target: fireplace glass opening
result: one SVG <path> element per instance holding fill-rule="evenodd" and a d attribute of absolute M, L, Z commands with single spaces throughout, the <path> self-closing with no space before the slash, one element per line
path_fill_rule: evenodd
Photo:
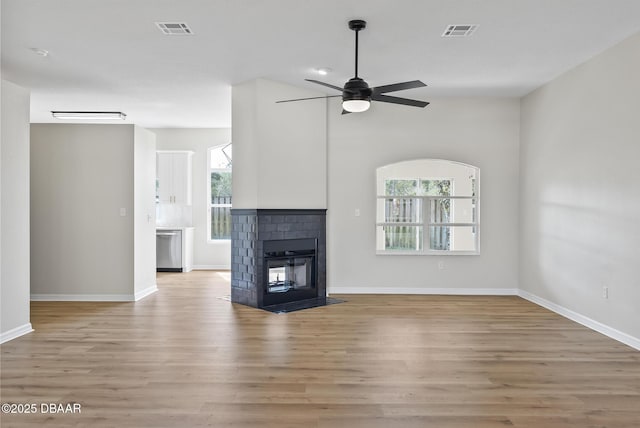
<path fill-rule="evenodd" d="M 266 272 L 265 279 L 263 305 L 269 305 L 317 297 L 316 282 L 316 239 L 297 239 L 294 240 L 265 241 L 265 248 L 264 257 Z"/>
<path fill-rule="evenodd" d="M 282 260 L 268 260 L 268 293 L 278 293 L 287 292 L 291 290 L 298 290 L 311 287 L 311 278 L 313 257 L 295 257 Z"/>

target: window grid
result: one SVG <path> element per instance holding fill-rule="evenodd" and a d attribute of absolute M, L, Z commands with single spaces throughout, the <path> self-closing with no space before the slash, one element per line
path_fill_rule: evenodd
<path fill-rule="evenodd" d="M 208 150 L 208 227 L 208 242 L 214 242 L 223 241 L 231 239 L 231 209 L 232 205 L 231 182 L 231 174 L 232 170 L 231 159 L 231 143 L 226 145 L 214 147 Z"/>
<path fill-rule="evenodd" d="M 417 195 L 405 196 L 379 195 L 376 199 L 385 201 L 391 199 L 414 199 L 420 201 L 421 217 L 421 221 L 409 222 L 393 222 L 377 221 L 376 227 L 395 227 L 402 226 L 422 228 L 421 249 L 411 250 L 379 250 L 378 253 L 383 254 L 479 254 L 479 219 L 477 218 L 479 199 L 477 195 L 467 196 L 431 196 Z M 434 227 L 472 227 L 475 241 L 475 250 L 447 250 L 431 249 L 430 244 L 432 241 Z M 431 201 L 438 200 L 470 200 L 472 203 L 472 218 L 475 220 L 471 222 L 437 222 L 432 220 Z"/>
<path fill-rule="evenodd" d="M 232 196 L 220 197 L 212 197 L 210 199 L 209 211 L 210 209 L 210 227 L 209 240 L 227 240 L 231 239 L 230 233 L 231 229 L 230 214 L 230 210 L 232 206 Z M 231 169 L 210 169 L 210 178 L 213 173 L 229 173 Z M 229 219 L 224 223 L 228 223 L 228 227 L 215 227 L 214 224 L 220 219 L 224 220 Z"/>

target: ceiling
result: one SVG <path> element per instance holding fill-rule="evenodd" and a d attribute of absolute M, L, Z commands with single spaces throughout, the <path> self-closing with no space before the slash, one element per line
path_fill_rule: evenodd
<path fill-rule="evenodd" d="M 393 94 L 427 100 L 437 97 L 458 96 L 519 97 L 640 30 L 640 1 L 632 0 L 290 0 L 2 0 L 2 78 L 31 89 L 31 122 L 54 122 L 50 110 L 95 110 L 124 111 L 128 116 L 126 122 L 148 127 L 229 127 L 231 123 L 231 86 L 260 77 L 322 91 L 322 87 L 305 82 L 304 78 L 321 79 L 340 86 L 353 75 L 353 32 L 347 29 L 348 19 L 361 18 L 369 23 L 360 36 L 360 75 L 372 86 L 419 79 L 430 86 Z M 155 22 L 186 22 L 194 32 L 192 36 L 166 36 L 156 27 Z M 478 29 L 468 38 L 441 38 L 448 24 L 478 24 Z M 328 76 L 318 76 L 313 69 L 325 66 L 333 70 Z M 39 56 L 33 48 L 48 50 L 48 56 Z"/>

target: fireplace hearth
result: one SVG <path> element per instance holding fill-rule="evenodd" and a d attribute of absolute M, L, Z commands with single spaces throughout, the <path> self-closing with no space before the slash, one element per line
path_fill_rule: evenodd
<path fill-rule="evenodd" d="M 326 297 L 326 210 L 310 209 L 232 209 L 232 247 L 231 298 L 232 302 L 259 308 L 275 307 L 292 304 L 296 307 L 303 307 L 305 303 L 299 304 L 295 302 L 311 302 L 309 307 L 319 306 L 313 303 Z"/>

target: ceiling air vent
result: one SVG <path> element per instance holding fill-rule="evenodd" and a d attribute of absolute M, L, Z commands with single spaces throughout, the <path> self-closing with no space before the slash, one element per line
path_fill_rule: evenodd
<path fill-rule="evenodd" d="M 448 25 L 444 32 L 443 31 L 442 37 L 467 37 L 473 34 L 473 32 L 477 29 L 478 25 Z"/>
<path fill-rule="evenodd" d="M 193 35 L 193 31 L 190 29 L 186 23 L 174 22 L 155 22 L 156 26 L 166 35 Z"/>

